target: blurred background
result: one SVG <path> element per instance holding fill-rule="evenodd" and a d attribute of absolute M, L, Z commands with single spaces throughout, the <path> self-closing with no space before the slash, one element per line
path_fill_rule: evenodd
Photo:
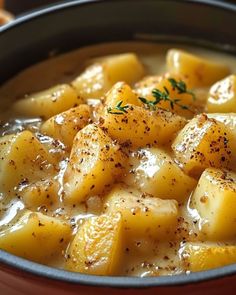
<path fill-rule="evenodd" d="M 0 0 L 0 1 L 5 2 L 4 5 L 5 5 L 5 9 L 8 10 L 14 14 L 19 14 L 26 11 L 42 6 L 55 3 L 56 2 L 65 2 L 67 1 L 51 0 L 4 0 Z"/>
<path fill-rule="evenodd" d="M 23 13 L 27 12 L 33 9 L 36 9 L 43 6 L 53 4 L 57 2 L 67 2 L 66 0 L 62 1 L 56 0 L 0 0 L 0 25 L 10 21 L 12 19 L 16 16 Z M 227 2 L 224 0 L 212 0 L 214 1 L 223 2 Z M 226 0 L 229 2 L 236 2 L 236 0 Z M 130 1 L 132 0 L 128 0 L 126 1 Z M 158 1 L 160 0 L 155 0 Z"/>

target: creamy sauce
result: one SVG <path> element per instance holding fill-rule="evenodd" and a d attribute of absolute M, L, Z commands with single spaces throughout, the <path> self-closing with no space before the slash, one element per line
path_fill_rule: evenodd
<path fill-rule="evenodd" d="M 83 69 L 101 56 L 130 52 L 136 52 L 145 66 L 146 70 L 149 75 L 156 75 L 166 73 L 166 54 L 169 48 L 180 48 L 210 59 L 217 62 L 220 62 L 228 66 L 232 72 L 236 72 L 236 61 L 233 56 L 211 50 L 188 46 L 181 44 L 163 44 L 132 42 L 122 42 L 118 43 L 111 43 L 85 47 L 63 55 L 49 59 L 38 64 L 28 68 L 6 83 L 0 88 L 0 92 L 1 108 L 8 108 L 9 104 L 15 99 L 34 92 L 46 89 L 59 83 L 69 82 L 80 74 Z"/>
<path fill-rule="evenodd" d="M 70 223 L 75 234 L 84 219 L 101 214 L 103 206 L 101 198 L 96 195 L 92 196 L 82 205 L 64 205 L 63 200 L 63 176 L 67 167 L 69 154 L 64 145 L 55 141 L 50 137 L 40 134 L 39 130 L 42 123 L 42 118 L 16 118 L 13 113 L 8 112 L 10 106 L 15 100 L 31 93 L 45 89 L 59 83 L 66 83 L 78 76 L 85 67 L 97 60 L 102 56 L 128 52 L 136 52 L 144 65 L 147 74 L 152 75 L 162 74 L 166 72 L 166 63 L 165 58 L 167 50 L 173 47 L 173 44 L 129 43 L 124 42 L 120 43 L 103 44 L 79 49 L 70 53 L 48 59 L 23 71 L 0 88 L 1 117 L 2 121 L 0 131 L 2 136 L 22 131 L 26 129 L 32 131 L 51 154 L 58 157 L 58 174 L 53 177 L 59 182 L 58 199 L 49 206 L 40 206 L 36 208 L 28 208 L 54 217 L 58 217 Z M 181 259 L 181 248 L 186 241 L 205 241 L 200 232 L 201 227 L 200 218 L 197 211 L 191 208 L 190 197 L 187 202 L 179 205 L 181 215 L 178 221 L 176 238 L 170 241 L 160 241 L 146 238 L 128 241 L 124 248 L 124 258 L 119 275 L 142 276 L 140 277 L 178 274 L 188 271 L 183 267 Z M 17 218 L 19 212 L 25 210 L 25 206 L 19 197 L 25 183 L 18 188 L 18 197 L 0 195 L 0 227 L 4 227 Z M 183 49 L 229 66 L 232 72 L 236 73 L 236 58 L 225 54 L 203 49 L 176 44 L 174 47 Z M 159 168 L 157 164 L 153 164 L 151 153 L 144 162 L 139 165 L 136 171 L 140 170 L 151 178 Z M 63 269 L 65 252 L 50 264 Z M 94 106 L 99 105 L 99 101 L 95 99 L 90 99 L 89 104 Z M 63 118 L 57 117 L 57 124 L 63 124 Z M 203 93 L 207 93 L 209 89 L 200 89 Z"/>

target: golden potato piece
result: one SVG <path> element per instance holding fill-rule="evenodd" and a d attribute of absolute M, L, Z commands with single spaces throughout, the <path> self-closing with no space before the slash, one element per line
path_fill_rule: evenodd
<path fill-rule="evenodd" d="M 150 237 L 160 239 L 173 238 L 175 229 L 176 231 L 178 212 L 178 203 L 174 200 L 164 200 L 140 193 L 136 190 L 128 188 L 124 186 L 117 185 L 106 197 L 104 201 L 105 207 L 104 205 L 105 212 L 110 213 L 119 212 L 123 215 L 125 234 L 127 238 L 131 237 L 142 238 L 148 238 Z"/>
<path fill-rule="evenodd" d="M 2 10 L 2 5 L 1 5 L 0 6 L 0 26 L 1 26 L 10 22 L 14 19 L 14 16 L 10 13 L 7 11 L 3 9 Z M 1 3 L 1 2 L 0 0 L 0 5 Z"/>
<path fill-rule="evenodd" d="M 196 189 L 191 199 L 191 207 L 197 210 L 200 217 L 201 218 L 200 223 L 202 231 L 207 239 L 214 240 L 222 240 L 234 238 L 236 237 L 236 174 L 229 171 L 209 168 L 203 172 Z"/>
<path fill-rule="evenodd" d="M 231 264 L 236 263 L 236 246 L 224 246 L 212 244 L 190 243 L 186 243 L 181 251 L 183 259 L 184 259 L 184 263 L 186 270 L 194 271 L 202 271 L 216 268 L 225 266 Z"/>
<path fill-rule="evenodd" d="M 151 148 L 149 149 L 143 149 L 134 154 L 130 159 L 130 163 L 131 171 L 128 175 L 124 180 L 129 185 L 137 187 L 143 192 L 148 193 L 156 197 L 163 199 L 174 199 L 180 202 L 183 202 L 189 196 L 191 192 L 197 184 L 196 180 L 190 177 L 184 173 L 165 151 L 158 148 Z"/>
<path fill-rule="evenodd" d="M 18 134 L 8 135 L 0 138 L 0 159 L 1 157 L 0 166 L 0 190 L 6 193 L 11 191 L 16 187 L 27 184 L 31 182 L 37 181 L 50 175 L 54 172 L 54 160 L 44 147 L 33 134 L 29 131 L 24 131 Z"/>
<path fill-rule="evenodd" d="M 143 76 L 144 72 L 143 67 L 136 54 L 132 53 L 126 53 L 107 57 L 90 66 L 79 76 L 71 83 L 76 89 L 78 94 L 87 99 L 90 98 L 99 98 L 103 96 L 116 82 L 123 81 L 129 84 L 132 84 L 138 80 Z"/>
<path fill-rule="evenodd" d="M 123 237 L 122 226 L 122 219 L 120 213 L 106 215 L 105 214 L 97 217 L 93 217 L 85 221 L 83 225 L 79 229 L 69 248 L 67 258 L 66 267 L 68 270 L 95 275 L 113 275 L 118 273 L 120 263 L 122 256 L 122 241 Z"/>
<path fill-rule="evenodd" d="M 141 106 L 142 104 L 138 97 L 134 92 L 129 85 L 124 82 L 117 82 L 108 92 L 105 96 L 105 105 L 108 106 L 116 106 L 121 100 L 124 105 L 128 104 Z"/>
<path fill-rule="evenodd" d="M 71 235 L 71 230 L 69 225 L 56 218 L 46 216 L 40 213 L 34 213 L 29 210 L 18 219 L 12 222 L 5 227 L 0 229 L 0 249 L 22 257 L 31 260 L 42 263 L 48 263 L 58 256 L 62 250 L 66 247 Z"/>
<path fill-rule="evenodd" d="M 135 90 L 139 97 L 143 97 L 150 101 L 154 101 L 155 98 L 152 92 L 154 89 L 158 89 L 163 93 L 167 93 L 170 99 L 175 100 L 179 100 L 171 106 L 170 102 L 163 100 L 158 103 L 157 106 L 163 109 L 168 110 L 184 117 L 191 118 L 197 111 L 196 107 L 198 102 L 195 99 L 195 95 L 188 86 L 187 82 L 183 80 L 182 76 L 174 75 L 167 74 L 162 76 L 150 76 L 146 77 L 139 82 L 135 86 Z"/>
<path fill-rule="evenodd" d="M 41 132 L 47 135 L 59 140 L 64 143 L 70 148 L 72 147 L 73 140 L 78 131 L 80 130 L 88 124 L 90 117 L 90 106 L 82 104 L 77 107 L 72 108 L 49 119 L 41 126 Z"/>
<path fill-rule="evenodd" d="M 165 144 L 170 143 L 178 131 L 185 125 L 186 121 L 183 117 L 178 116 L 169 112 L 161 110 L 153 111 L 147 110 L 142 107 L 131 105 L 126 105 L 127 107 L 124 113 L 116 114 L 117 110 L 113 108 L 111 111 L 107 110 L 104 114 L 102 127 L 105 128 L 112 139 L 117 140 L 121 143 L 130 143 L 134 147 L 144 147 L 147 145 L 161 145 Z"/>
<path fill-rule="evenodd" d="M 232 75 L 220 81 L 213 85 L 210 89 L 207 102 L 207 111 L 211 113 L 217 112 L 222 113 L 236 112 L 236 75 Z"/>
<path fill-rule="evenodd" d="M 214 119 L 222 123 L 232 131 L 235 135 L 236 137 L 236 113 L 232 113 L 228 112 L 230 113 L 207 113 L 207 117 L 210 118 Z"/>
<path fill-rule="evenodd" d="M 58 198 L 59 184 L 56 180 L 52 179 L 48 179 L 46 180 L 42 180 L 35 183 L 28 185 L 25 189 L 24 188 L 20 194 L 23 201 L 27 208 L 34 210 L 38 209 L 38 207 L 43 206 L 51 206 L 58 201 Z"/>
<path fill-rule="evenodd" d="M 207 114 L 208 118 L 216 119 L 215 120 L 220 122 L 223 123 L 227 131 L 228 129 L 231 134 L 232 134 L 232 151 L 234 151 L 236 150 L 236 113 L 209 113 Z M 232 159 L 229 165 L 230 169 L 236 170 L 236 154 L 233 152 L 232 152 L 231 157 Z"/>
<path fill-rule="evenodd" d="M 19 115 L 35 117 L 42 117 L 43 119 L 47 119 L 55 115 L 67 110 L 80 104 L 83 102 L 82 98 L 78 96 L 75 90 L 70 86 L 66 84 L 61 84 L 41 92 L 35 93 L 28 96 L 15 102 L 13 106 L 13 112 Z"/>
<path fill-rule="evenodd" d="M 222 64 L 217 63 L 209 60 L 189 53 L 178 49 L 172 49 L 168 51 L 166 59 L 168 69 L 171 74 L 175 74 L 184 76 L 188 79 L 188 83 L 189 87 L 203 87 L 210 86 L 214 83 L 230 74 L 230 71 L 228 67 Z"/>
<path fill-rule="evenodd" d="M 198 177 L 202 173 L 205 168 L 212 167 L 220 168 L 221 167 L 230 167 L 232 157 L 233 137 L 232 132 L 221 123 L 213 119 L 208 118 L 206 114 L 201 114 L 190 121 L 179 133 L 172 145 L 173 150 L 176 158 L 181 164 L 185 172 L 190 175 Z"/>
<path fill-rule="evenodd" d="M 119 145 L 115 144 L 102 130 L 94 124 L 90 124 L 77 133 L 76 137 L 75 137 L 68 165 L 64 176 L 65 200 L 70 203 L 77 203 L 85 200 L 88 196 L 102 193 L 107 188 L 114 182 L 114 180 L 122 174 L 126 159 L 120 149 Z"/>

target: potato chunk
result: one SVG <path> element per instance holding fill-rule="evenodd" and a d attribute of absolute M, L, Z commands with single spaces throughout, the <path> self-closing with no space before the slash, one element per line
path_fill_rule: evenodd
<path fill-rule="evenodd" d="M 225 128 L 232 134 L 232 151 L 236 151 L 236 113 L 209 113 L 207 114 L 208 118 L 211 118 L 224 124 Z M 230 169 L 235 170 L 236 166 L 236 154 L 233 152 L 232 152 L 231 157 L 232 155 L 232 160 L 229 165 Z"/>
<path fill-rule="evenodd" d="M 48 179 L 46 180 L 38 181 L 38 182 L 28 185 L 25 189 L 24 188 L 20 194 L 23 201 L 27 208 L 34 210 L 41 206 L 52 206 L 58 199 L 59 183 L 53 179 Z"/>
<path fill-rule="evenodd" d="M 236 246 L 223 246 L 212 244 L 188 243 L 187 243 L 181 251 L 185 266 L 186 270 L 195 271 L 202 271 L 216 268 L 225 266 L 231 264 L 236 263 Z"/>
<path fill-rule="evenodd" d="M 223 171 L 218 169 L 208 168 L 203 173 L 191 200 L 191 206 L 198 211 L 201 220 L 200 220 L 202 231 L 208 239 L 215 240 L 221 240 L 235 238 L 236 236 L 236 174 L 227 171 Z"/>
<path fill-rule="evenodd" d="M 178 99 L 177 103 L 173 104 L 173 107 L 171 107 L 170 102 L 163 100 L 158 103 L 157 106 L 158 107 L 171 111 L 179 115 L 189 118 L 191 118 L 196 111 L 197 111 L 196 106 L 195 96 L 189 88 L 187 83 L 185 83 L 181 76 L 167 74 L 162 76 L 150 76 L 146 77 L 139 82 L 135 84 L 135 89 L 138 95 L 147 99 L 154 102 L 155 98 L 152 92 L 154 89 L 158 89 L 163 93 L 168 93 L 170 99 L 174 100 Z M 186 91 L 181 92 L 179 88 L 173 86 L 177 84 L 182 86 L 181 90 L 186 86 Z"/>
<path fill-rule="evenodd" d="M 0 230 L 0 249 L 4 250 L 27 259 L 42 263 L 48 263 L 59 254 L 66 247 L 71 235 L 71 230 L 69 225 L 56 218 L 46 216 L 40 213 L 34 213 L 27 210 L 18 220 L 14 221 L 5 228 Z"/>
<path fill-rule="evenodd" d="M 201 114 L 189 122 L 180 132 L 173 143 L 172 147 L 176 158 L 183 166 L 184 171 L 188 174 L 194 176 L 199 176 L 206 167 L 214 167 L 218 168 L 223 167 L 229 167 L 232 158 L 233 136 L 230 130 L 221 123 L 213 119 L 209 119 L 206 114 Z"/>
<path fill-rule="evenodd" d="M 189 53 L 178 49 L 170 49 L 167 54 L 167 66 L 170 73 L 184 76 L 188 79 L 189 87 L 202 87 L 209 86 L 221 79 L 229 75 L 230 71 L 228 67 L 222 64 L 217 63 L 209 60 Z"/>
<path fill-rule="evenodd" d="M 173 237 L 175 229 L 176 229 L 178 213 L 178 203 L 174 200 L 164 200 L 143 194 L 135 190 L 118 185 L 106 196 L 104 203 L 106 212 L 121 212 L 124 222 L 124 226 L 126 237 L 134 236 L 139 238 L 146 237 L 146 238 L 150 237 L 159 239 L 163 239 Z"/>
<path fill-rule="evenodd" d="M 132 84 L 138 80 L 143 76 L 144 72 L 143 67 L 136 54 L 132 53 L 126 53 L 107 57 L 90 66 L 79 76 L 71 83 L 76 89 L 78 94 L 87 99 L 90 98 L 99 98 L 105 94 L 116 82 L 123 81 L 129 84 Z"/>
<path fill-rule="evenodd" d="M 65 200 L 71 203 L 73 202 L 77 203 L 85 200 L 90 195 L 100 194 L 101 193 L 114 182 L 115 178 L 121 176 L 125 162 L 125 158 L 120 149 L 119 145 L 115 144 L 102 130 L 94 124 L 90 124 L 76 134 L 74 141 L 68 165 L 64 176 L 65 192 Z"/>
<path fill-rule="evenodd" d="M 123 113 L 118 115 L 111 112 L 106 111 L 103 117 L 104 121 L 102 126 L 106 129 L 111 138 L 117 140 L 121 143 L 130 143 L 134 147 L 144 147 L 147 145 L 157 144 L 161 145 L 166 144 L 171 142 L 177 132 L 185 125 L 186 121 L 184 118 L 163 110 L 151 111 L 147 110 L 142 107 L 131 105 L 127 105 L 128 107 L 126 110 L 127 113 Z"/>
<path fill-rule="evenodd" d="M 8 192 L 12 190 L 23 182 L 28 183 L 36 181 L 46 177 L 54 172 L 53 165 L 54 161 L 50 155 L 44 147 L 32 133 L 28 131 L 24 131 L 18 134 L 3 136 L 5 137 L 0 138 L 0 188 L 1 192 Z"/>
<path fill-rule="evenodd" d="M 97 217 L 93 217 L 85 221 L 83 225 L 79 229 L 73 241 L 72 242 L 68 251 L 68 258 L 66 263 L 66 267 L 68 270 L 90 274 L 97 275 L 113 275 L 118 273 L 122 252 L 122 241 L 123 237 L 122 228 L 122 219 L 120 213 L 106 215 L 105 214 Z"/>
<path fill-rule="evenodd" d="M 105 102 L 106 106 L 114 107 L 121 101 L 122 101 L 124 105 L 129 104 L 141 106 L 142 104 L 137 95 L 132 90 L 129 85 L 124 82 L 119 82 L 115 84 L 108 92 L 105 97 Z"/>
<path fill-rule="evenodd" d="M 164 199 L 175 199 L 180 202 L 183 202 L 190 194 L 193 189 L 197 184 L 196 180 L 192 178 L 185 174 L 166 152 L 158 148 L 153 148 L 149 149 L 143 149 L 134 154 L 130 159 L 131 172 L 125 179 L 126 183 L 134 186 L 139 188 L 143 192 L 148 193 L 156 197 Z"/>
<path fill-rule="evenodd" d="M 232 112 L 236 112 L 236 75 L 232 75 L 220 81 L 213 85 L 210 89 L 209 96 L 208 94 L 207 108 L 208 112 L 212 113 L 213 112 L 225 113 Z"/>
<path fill-rule="evenodd" d="M 236 113 L 208 113 L 207 116 L 209 118 L 211 118 L 222 123 L 232 131 L 235 135 L 236 137 Z"/>
<path fill-rule="evenodd" d="M 13 106 L 13 111 L 17 114 L 25 116 L 38 117 L 42 117 L 43 119 L 47 119 L 55 115 L 67 110 L 80 104 L 83 102 L 82 98 L 78 96 L 75 90 L 70 86 L 66 84 L 62 84 L 40 92 L 32 94 L 26 97 L 15 102 Z"/>
<path fill-rule="evenodd" d="M 41 126 L 41 132 L 47 135 L 59 140 L 64 143 L 70 148 L 72 147 L 73 140 L 78 131 L 80 130 L 88 124 L 90 117 L 90 106 L 82 104 L 77 107 L 72 108 L 49 119 Z"/>

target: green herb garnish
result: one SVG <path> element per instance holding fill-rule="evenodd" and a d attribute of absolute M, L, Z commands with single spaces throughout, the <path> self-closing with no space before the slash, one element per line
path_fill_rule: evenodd
<path fill-rule="evenodd" d="M 156 105 L 162 101 L 168 101 L 170 105 L 170 107 L 173 111 L 175 105 L 179 106 L 182 109 L 191 111 L 187 105 L 184 105 L 180 103 L 181 99 L 174 99 L 170 98 L 170 94 L 168 89 L 164 86 L 164 91 L 160 91 L 160 90 L 156 88 L 152 90 L 152 95 L 154 96 L 155 100 L 147 100 L 146 98 L 140 97 L 139 96 L 139 100 L 143 102 L 149 109 L 156 110 Z M 182 81 L 181 80 L 178 82 L 174 79 L 173 78 L 169 78 L 168 80 L 174 89 L 177 89 L 179 94 L 184 93 L 188 93 L 192 95 L 193 99 L 195 99 L 195 94 L 188 90 L 186 84 Z"/>
<path fill-rule="evenodd" d="M 177 89 L 179 94 L 186 93 L 192 95 L 193 100 L 197 99 L 196 98 L 195 94 L 190 90 L 187 89 L 187 86 L 185 82 L 181 80 L 178 82 L 173 78 L 169 78 L 168 80 L 171 84 L 173 88 L 173 89 Z"/>
<path fill-rule="evenodd" d="M 119 101 L 116 106 L 112 108 L 110 107 L 108 107 L 107 111 L 109 112 L 107 113 L 119 115 L 126 113 L 128 113 L 127 109 L 130 107 L 128 105 L 122 106 L 123 101 Z"/>

